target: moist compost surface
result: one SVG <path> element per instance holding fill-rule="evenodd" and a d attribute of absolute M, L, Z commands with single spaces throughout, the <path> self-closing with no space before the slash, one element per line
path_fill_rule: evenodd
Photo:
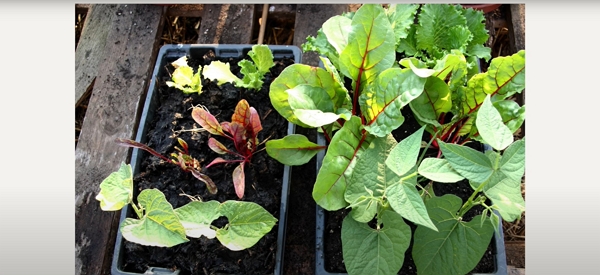
<path fill-rule="evenodd" d="M 215 154 L 207 145 L 208 139 L 212 136 L 231 150 L 235 150 L 231 141 L 223 137 L 212 135 L 205 131 L 199 131 L 200 127 L 191 117 L 192 107 L 201 105 L 209 111 L 219 122 L 230 121 L 236 105 L 242 99 L 247 100 L 250 106 L 255 108 L 262 120 L 263 129 L 258 135 L 259 141 L 282 138 L 287 134 L 288 122 L 273 109 L 268 94 L 268 88 L 273 79 L 287 66 L 294 62 L 290 59 L 278 60 L 265 77 L 263 87 L 260 91 L 238 88 L 228 83 L 220 85 L 203 78 L 203 94 L 185 94 L 181 91 L 165 85 L 174 69 L 170 63 L 173 59 L 164 63 L 157 79 L 158 91 L 156 96 L 157 108 L 151 113 L 145 144 L 167 157 L 175 152 L 175 146 L 180 147 L 177 138 L 181 138 L 188 143 L 190 155 L 201 162 L 202 171 L 212 179 L 218 188 L 217 194 L 213 195 L 208 192 L 204 183 L 195 178 L 191 173 L 185 172 L 177 166 L 143 152 L 139 173 L 134 178 L 136 192 L 151 188 L 156 188 L 163 192 L 175 209 L 191 201 L 190 195 L 204 201 L 215 200 L 221 202 L 228 200 L 239 200 L 233 186 L 232 173 L 237 164 L 219 164 L 205 168 L 214 158 L 236 159 L 235 156 Z M 144 246 L 126 241 L 122 270 L 129 272 L 143 273 L 150 267 L 158 267 L 179 270 L 181 275 L 194 274 L 273 274 L 276 254 L 278 223 L 257 244 L 248 249 L 240 251 L 232 251 L 222 246 L 217 239 L 193 238 L 188 242 L 169 248 Z M 250 163 L 245 166 L 246 187 L 244 197 L 240 200 L 258 203 L 275 217 L 279 218 L 283 172 L 283 165 L 273 159 L 264 150 L 254 154 Z M 214 57 L 214 53 L 210 52 L 200 58 L 188 57 L 188 64 L 195 70 L 201 65 L 207 65 L 214 60 L 230 63 L 232 72 L 242 79 L 237 63 L 240 59 Z M 223 216 L 212 224 L 221 228 L 228 222 Z"/>

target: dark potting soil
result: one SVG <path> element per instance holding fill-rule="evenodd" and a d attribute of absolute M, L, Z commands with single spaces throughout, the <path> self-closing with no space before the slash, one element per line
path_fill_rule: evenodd
<path fill-rule="evenodd" d="M 325 211 L 325 228 L 323 240 L 324 244 L 325 271 L 333 273 L 347 273 L 343 260 L 341 233 L 341 228 L 342 222 L 351 209 L 342 209 L 337 211 Z M 445 194 L 454 194 L 461 198 L 463 202 L 467 201 L 473 191 L 467 180 L 452 184 L 446 184 L 434 183 L 433 187 L 436 196 L 441 196 Z M 405 118 L 405 122 L 397 129 L 392 133 L 397 141 L 400 141 L 421 127 L 415 119 L 408 108 L 404 108 L 402 112 Z M 474 273 L 491 273 L 495 271 L 494 243 L 491 241 L 484 255 L 478 264 L 471 272 Z M 411 255 L 412 251 L 413 241 L 411 237 L 411 242 L 405 254 L 403 265 L 398 274 L 407 275 L 417 275 L 417 270 Z M 464 221 L 469 221 L 475 216 L 482 213 L 484 207 L 478 206 L 474 206 L 463 218 Z M 413 234 L 417 226 L 406 219 L 405 221 L 410 227 Z M 472 146 L 478 146 L 477 143 Z"/>
<path fill-rule="evenodd" d="M 167 157 L 175 151 L 175 146 L 179 146 L 177 137 L 187 141 L 191 156 L 201 161 L 202 171 L 212 179 L 218 188 L 217 194 L 213 195 L 206 190 L 205 184 L 173 164 L 165 162 L 145 152 L 140 167 L 141 173 L 135 176 L 136 192 L 151 188 L 156 188 L 162 191 L 175 209 L 191 201 L 190 196 L 200 198 L 204 201 L 215 200 L 221 202 L 228 200 L 239 200 L 233 186 L 232 173 L 237 164 L 218 164 L 208 168 L 204 167 L 217 157 L 228 159 L 236 158 L 228 155 L 219 155 L 210 150 L 207 144 L 210 133 L 196 130 L 201 127 L 191 117 L 192 106 L 202 105 L 210 111 L 219 122 L 229 121 L 239 100 L 246 99 L 251 107 L 255 107 L 261 119 L 263 129 L 258 135 L 259 141 L 282 138 L 287 134 L 288 122 L 273 109 L 268 95 L 270 83 L 284 68 L 293 63 L 291 59 L 279 60 L 265 77 L 263 87 L 260 91 L 237 88 L 228 83 L 219 86 L 203 78 L 203 94 L 185 94 L 175 88 L 169 88 L 164 81 L 170 81 L 170 76 L 174 69 L 170 64 L 171 60 L 162 68 L 157 80 L 158 90 L 157 106 L 147 132 L 147 145 Z M 171 248 L 163 248 L 140 245 L 126 241 L 123 263 L 123 270 L 128 272 L 143 273 L 150 267 L 159 267 L 180 270 L 180 275 L 201 274 L 274 274 L 278 224 L 256 244 L 248 249 L 240 251 L 231 251 L 220 244 L 217 239 L 197 238 L 189 238 L 190 241 Z M 251 162 L 245 166 L 246 187 L 243 201 L 255 202 L 263 207 L 275 217 L 279 218 L 283 172 L 283 165 L 271 158 L 264 150 L 253 155 Z M 230 63 L 232 72 L 241 78 L 237 64 L 240 59 L 224 58 L 216 58 L 212 52 L 201 58 L 188 58 L 188 64 L 195 70 L 201 65 L 207 65 L 214 60 Z M 212 136 L 232 150 L 234 145 L 228 139 L 218 136 Z M 228 222 L 223 216 L 212 224 L 221 228 Z"/>

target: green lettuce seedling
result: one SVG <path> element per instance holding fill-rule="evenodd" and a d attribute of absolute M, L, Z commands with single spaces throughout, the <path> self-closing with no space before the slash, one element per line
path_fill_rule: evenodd
<path fill-rule="evenodd" d="M 499 222 L 499 215 L 508 222 L 517 219 L 524 210 L 524 202 L 520 192 L 520 181 L 524 171 L 524 140 L 514 141 L 513 135 L 524 122 L 525 109 L 512 100 L 512 96 L 524 90 L 525 50 L 510 56 L 492 59 L 487 72 L 480 74 L 476 60 L 489 58 L 489 49 L 482 44 L 488 38 L 482 13 L 451 4 L 392 4 L 387 8 L 374 4 L 364 4 L 356 12 L 335 16 L 326 21 L 315 37 L 309 37 L 303 49 L 321 53 L 322 68 L 299 64 L 289 66 L 271 83 L 269 95 L 274 108 L 290 122 L 305 128 L 315 128 L 322 132 L 327 142 L 326 147 L 311 142 L 302 136 L 296 135 L 266 142 L 268 154 L 286 165 L 300 165 L 306 163 L 320 150 L 327 149 L 312 192 L 314 201 L 325 210 L 352 209 L 341 225 L 344 263 L 349 274 L 363 274 L 377 270 L 379 274 L 396 274 L 402 266 L 405 252 L 413 239 L 412 256 L 420 274 L 465 274 L 474 268 L 482 257 Z M 464 179 L 468 180 L 473 190 L 471 197 L 464 203 L 455 195 L 436 196 L 430 186 L 432 181 L 450 184 Z M 391 133 L 404 123 L 403 108 L 408 108 L 422 126 L 398 142 Z M 483 154 L 464 145 L 474 140 L 488 144 L 494 149 Z M 475 204 L 484 207 L 483 213 L 466 223 L 462 218 Z M 405 219 L 417 225 L 413 238 Z M 428 152 L 438 156 L 424 158 Z"/>
<path fill-rule="evenodd" d="M 176 88 L 187 94 L 194 93 L 202 94 L 202 85 L 200 76 L 201 72 L 201 67 L 198 68 L 197 72 L 194 73 L 193 68 L 187 64 L 187 58 L 188 57 L 184 56 L 171 63 L 175 68 L 175 70 L 172 75 L 172 81 L 166 81 L 167 86 Z"/>
<path fill-rule="evenodd" d="M 216 80 L 218 85 L 221 85 L 225 83 L 231 83 L 237 87 L 258 90 L 262 87 L 264 76 L 275 64 L 273 60 L 274 58 L 271 51 L 267 45 L 254 45 L 248 53 L 252 61 L 244 59 L 238 62 L 238 66 L 242 69 L 240 71 L 244 78 L 240 79 L 231 72 L 229 63 L 224 63 L 220 61 L 214 61 L 203 68 L 203 76 L 208 79 L 212 80 Z"/>
<path fill-rule="evenodd" d="M 266 234 L 270 231 L 278 220 L 267 211 L 256 203 L 239 201 L 228 201 L 221 203 L 214 201 L 192 201 L 185 205 L 175 209 L 166 199 L 163 193 L 156 189 L 146 189 L 141 191 L 137 198 L 137 205 L 133 200 L 133 181 L 131 165 L 122 163 L 118 171 L 111 173 L 100 185 L 101 191 L 96 197 L 103 211 L 117 211 L 130 204 L 136 213 L 137 218 L 126 218 L 120 225 L 120 230 L 124 238 L 128 241 L 148 246 L 171 247 L 189 241 L 188 237 L 195 238 L 205 237 L 210 239 L 217 238 L 222 245 L 233 251 L 238 251 L 252 247 Z M 226 217 L 229 223 L 222 228 L 214 227 L 211 223 L 222 216 Z"/>

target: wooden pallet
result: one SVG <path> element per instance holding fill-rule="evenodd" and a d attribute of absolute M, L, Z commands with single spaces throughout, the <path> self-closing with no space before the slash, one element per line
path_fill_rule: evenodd
<path fill-rule="evenodd" d="M 94 197 L 98 194 L 100 182 L 119 167 L 121 162 L 129 162 L 130 150 L 116 145 L 115 138 L 135 138 L 136 132 L 161 39 L 164 17 L 169 16 L 182 16 L 201 17 L 198 43 L 227 44 L 250 44 L 258 26 L 258 19 L 261 15 L 262 5 L 234 4 L 175 5 L 171 6 L 144 4 L 93 4 L 81 5 L 77 4 L 77 11 L 87 10 L 86 22 L 76 52 L 76 86 L 75 97 L 76 107 L 85 97 L 90 96 L 86 113 L 75 152 L 76 191 L 75 204 L 75 242 L 76 274 L 89 274 L 100 275 L 109 274 L 120 212 L 103 212 Z M 291 10 L 295 15 L 293 44 L 300 47 L 308 35 L 315 36 L 322 23 L 332 16 L 357 9 L 359 5 L 347 4 L 326 5 L 298 4 Z M 303 54 L 303 63 L 315 66 L 319 63 L 317 54 Z M 314 260 L 306 265 L 314 266 Z"/>

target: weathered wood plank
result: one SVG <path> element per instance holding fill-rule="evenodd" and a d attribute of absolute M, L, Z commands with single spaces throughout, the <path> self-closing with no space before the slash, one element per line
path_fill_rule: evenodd
<path fill-rule="evenodd" d="M 98 72 L 98 68 L 104 56 L 104 51 L 106 40 L 113 18 L 116 13 L 116 5 L 112 4 L 108 5 L 91 5 L 89 9 L 75 54 L 75 79 L 76 83 L 75 96 L 75 106 L 78 106 L 82 99 L 87 96 L 86 91 L 91 89 L 91 85 Z"/>
<path fill-rule="evenodd" d="M 202 4 L 176 4 L 168 6 L 167 12 L 166 16 L 170 16 L 193 17 L 202 17 L 204 5 Z"/>
<path fill-rule="evenodd" d="M 296 8 L 296 19 L 295 23 L 293 44 L 299 47 L 306 42 L 306 38 L 310 35 L 316 37 L 318 29 L 321 28 L 322 24 L 332 16 L 339 15 L 350 10 L 350 6 L 347 4 L 299 4 Z M 307 65 L 318 66 L 319 62 L 318 54 L 313 52 L 308 53 L 303 53 L 302 58 L 302 63 Z"/>
<path fill-rule="evenodd" d="M 120 163 L 128 161 L 128 149 L 116 145 L 115 138 L 134 138 L 139 117 L 156 58 L 160 33 L 162 26 L 163 7 L 155 5 L 117 5 L 115 15 L 112 19 L 106 39 L 105 54 L 99 66 L 95 86 L 88 107 L 75 154 L 76 188 L 75 207 L 76 231 L 75 240 L 76 274 L 110 274 L 110 265 L 114 247 L 116 228 L 115 223 L 119 217 L 118 212 L 102 212 L 95 198 L 102 180 L 119 167 Z M 97 8 L 95 4 L 92 8 Z"/>
<path fill-rule="evenodd" d="M 507 15 L 509 40 L 510 42 L 511 52 L 515 53 L 519 51 L 525 49 L 525 4 L 509 4 L 507 9 L 504 11 L 508 10 Z M 521 106 L 525 104 L 525 90 L 516 96 L 516 100 Z M 521 131 L 521 136 L 525 136 L 525 123 L 522 124 Z"/>
<path fill-rule="evenodd" d="M 252 38 L 252 31 L 254 27 L 255 9 L 255 4 L 204 4 L 203 13 L 201 24 L 199 30 L 198 44 L 249 44 Z"/>

